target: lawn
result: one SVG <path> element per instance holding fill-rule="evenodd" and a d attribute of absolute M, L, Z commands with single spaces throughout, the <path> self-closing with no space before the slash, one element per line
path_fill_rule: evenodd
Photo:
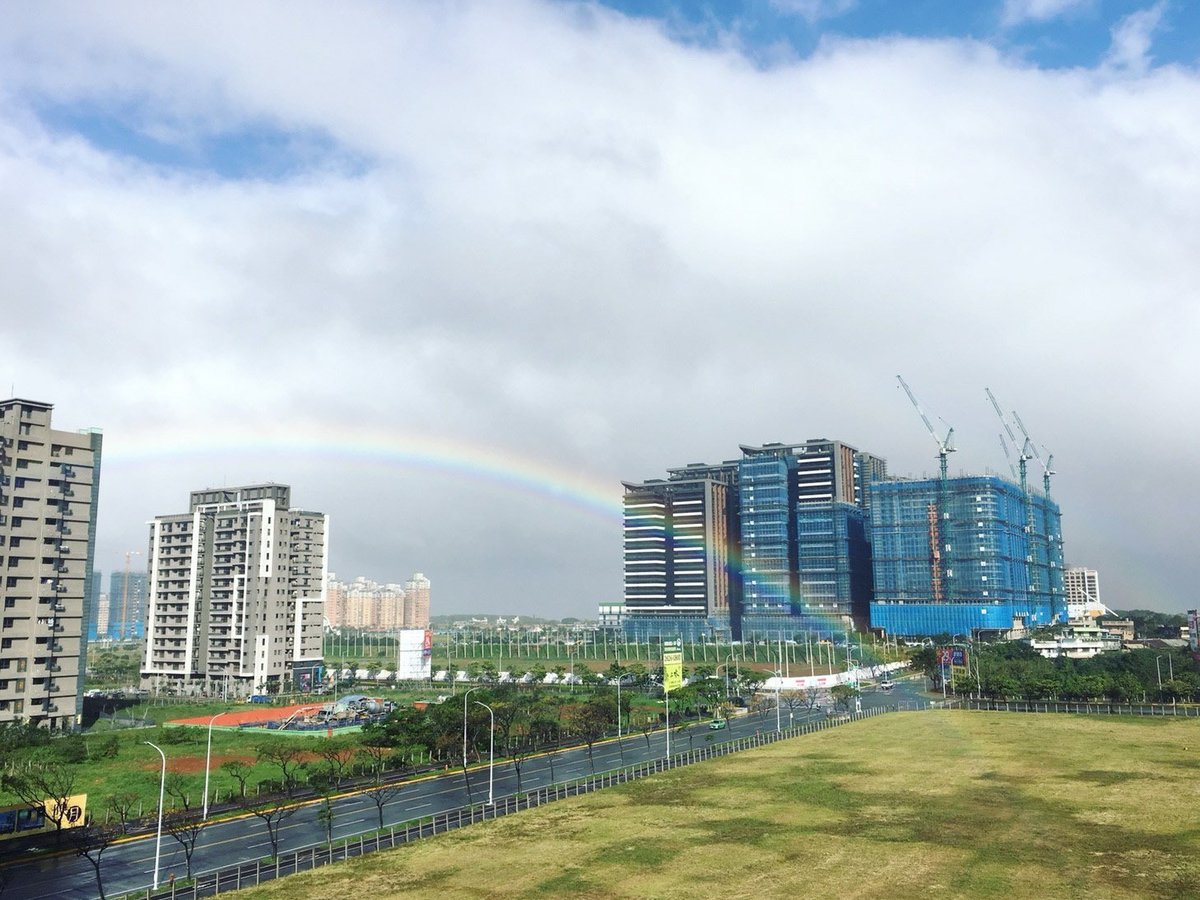
<path fill-rule="evenodd" d="M 947 711 L 887 715 L 718 760 L 457 832 L 401 850 L 378 854 L 243 892 L 249 898 L 284 897 L 300 900 L 352 893 L 371 897 L 748 897 L 1200 897 L 1200 834 L 1193 822 L 1200 762 L 1200 724 L 1191 720 L 1092 718 Z"/>

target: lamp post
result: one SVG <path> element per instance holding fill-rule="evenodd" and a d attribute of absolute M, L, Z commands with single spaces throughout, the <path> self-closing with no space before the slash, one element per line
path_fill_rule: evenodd
<path fill-rule="evenodd" d="M 161 841 L 165 787 L 166 761 L 165 754 L 161 748 L 152 742 L 142 742 L 154 748 L 160 755 L 162 759 L 157 831 L 155 861 L 153 876 L 153 889 L 157 889 L 159 884 L 159 873 L 161 849 Z"/>
<path fill-rule="evenodd" d="M 625 674 L 621 674 L 616 678 L 617 700 L 617 713 L 618 739 L 619 747 L 621 746 L 622 732 L 622 715 L 621 692 L 621 686 Z"/>
<path fill-rule="evenodd" d="M 775 674 L 777 679 L 776 690 L 776 706 L 777 733 L 781 733 L 781 698 L 782 670 L 776 670 Z"/>
<path fill-rule="evenodd" d="M 1156 656 L 1156 668 L 1158 689 L 1160 694 L 1160 701 L 1161 699 L 1162 682 L 1161 679 L 1161 667 L 1160 663 L 1162 656 Z"/>
<path fill-rule="evenodd" d="M 208 727 L 207 743 L 205 767 L 205 775 L 204 796 L 202 816 L 202 821 L 206 821 L 208 816 L 211 748 L 213 724 L 217 718 L 231 711 L 226 710 L 215 714 L 210 720 Z"/>
<path fill-rule="evenodd" d="M 479 689 L 479 685 L 466 690 L 464 694 L 463 711 L 463 766 L 465 771 L 467 765 L 467 703 L 469 694 L 474 691 Z"/>
<path fill-rule="evenodd" d="M 484 707 L 489 711 L 490 719 L 489 752 L 489 788 L 487 804 L 493 806 L 493 795 L 494 753 L 494 711 L 491 706 L 480 701 L 472 701 L 477 705 Z"/>

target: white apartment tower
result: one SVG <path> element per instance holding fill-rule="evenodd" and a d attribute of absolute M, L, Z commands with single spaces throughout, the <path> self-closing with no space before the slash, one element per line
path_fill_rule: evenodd
<path fill-rule="evenodd" d="M 1105 609 L 1100 598 L 1099 575 L 1097 570 L 1079 566 L 1067 566 L 1064 571 L 1064 587 L 1069 618 L 1100 615 Z"/>
<path fill-rule="evenodd" d="M 0 603 L 3 608 L 0 623 L 0 724 L 26 721 L 53 729 L 73 726 L 80 718 L 88 619 L 87 600 L 91 595 L 102 436 L 98 431 L 66 432 L 51 429 L 51 404 L 18 399 L 0 401 Z"/>
<path fill-rule="evenodd" d="M 290 508 L 290 489 L 287 485 L 264 484 L 191 492 L 189 513 L 156 517 L 151 524 L 149 548 L 150 576 L 145 655 L 141 672 L 143 687 L 190 693 L 202 691 L 243 695 L 315 684 L 320 676 L 327 559 L 328 516 Z"/>

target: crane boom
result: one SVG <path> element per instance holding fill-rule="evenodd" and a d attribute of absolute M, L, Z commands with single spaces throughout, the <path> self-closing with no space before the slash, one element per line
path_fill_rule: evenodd
<path fill-rule="evenodd" d="M 901 375 L 896 375 L 900 385 L 902 387 L 918 413 L 932 437 L 941 447 L 941 442 L 928 417 L 922 409 L 917 399 Z"/>

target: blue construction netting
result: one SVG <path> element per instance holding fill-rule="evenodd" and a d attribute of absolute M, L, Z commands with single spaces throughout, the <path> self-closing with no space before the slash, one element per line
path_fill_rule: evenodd
<path fill-rule="evenodd" d="M 969 636 L 979 629 L 991 630 L 1012 628 L 1014 617 L 1023 617 L 1027 628 L 1050 624 L 1054 620 L 1048 603 L 1029 604 L 998 602 L 988 604 L 966 603 L 888 603 L 874 602 L 870 604 L 870 616 L 872 628 L 884 629 L 887 634 L 902 637 L 927 637 L 943 634 L 961 634 Z"/>
<path fill-rule="evenodd" d="M 948 479 L 944 498 L 939 480 L 883 482 L 872 485 L 871 536 L 875 602 L 928 602 L 934 598 L 930 541 L 930 514 L 933 510 L 941 542 L 944 601 L 988 605 L 996 602 L 1060 608 L 1062 604 L 1061 515 L 1056 503 L 1041 494 L 1030 493 L 1031 514 L 1019 486 L 993 475 Z"/>

